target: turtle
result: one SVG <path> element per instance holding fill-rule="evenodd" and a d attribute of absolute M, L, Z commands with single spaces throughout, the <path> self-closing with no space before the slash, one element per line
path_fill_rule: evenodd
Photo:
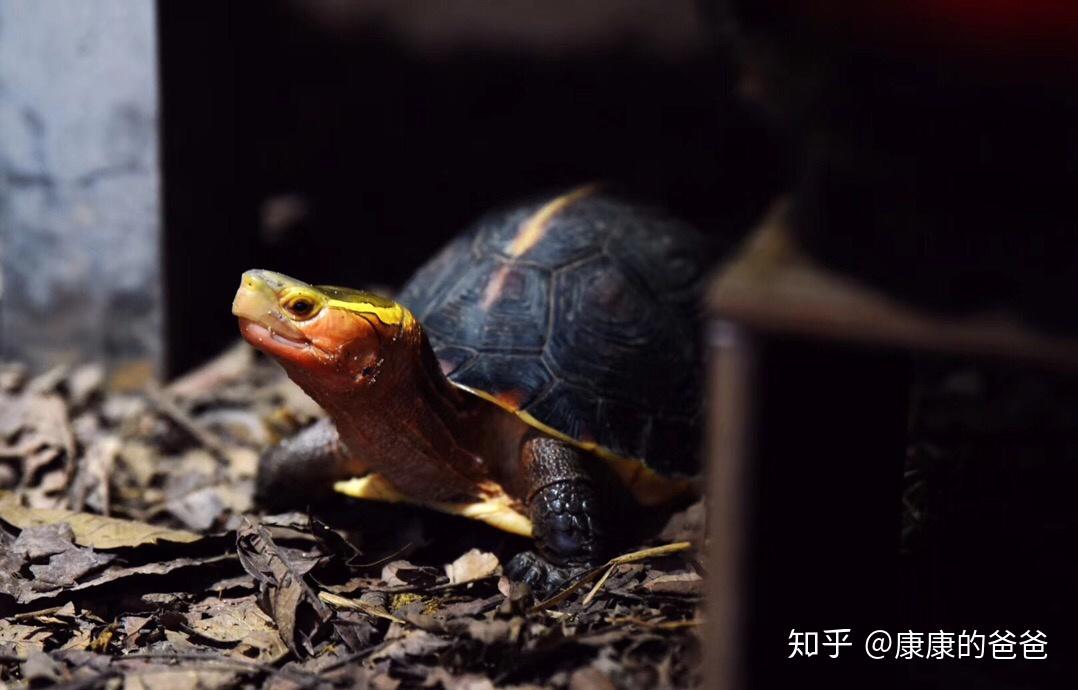
<path fill-rule="evenodd" d="M 331 485 L 353 496 L 415 503 L 477 519 L 534 539 L 534 550 L 520 552 L 506 565 L 509 576 L 546 590 L 606 558 L 630 511 L 664 504 L 692 492 L 699 469 L 703 369 L 700 294 L 714 251 L 707 236 L 667 214 L 582 187 L 556 196 L 493 211 L 455 238 L 415 273 L 394 299 L 355 289 L 312 285 L 266 269 L 245 271 L 232 306 L 243 338 L 278 361 L 290 377 L 327 412 L 328 418 L 269 449 L 259 461 L 258 496 L 299 496 L 306 485 Z"/>

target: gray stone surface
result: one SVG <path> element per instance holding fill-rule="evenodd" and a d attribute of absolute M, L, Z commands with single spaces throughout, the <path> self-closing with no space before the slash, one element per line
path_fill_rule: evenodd
<path fill-rule="evenodd" d="M 143 360 L 157 368 L 162 350 L 161 286 L 159 262 L 160 196 L 155 9 L 153 0 L 0 0 L 0 269 L 4 286 L 0 303 L 0 346 L 5 357 L 24 357 L 37 367 L 101 357 L 114 365 Z"/>

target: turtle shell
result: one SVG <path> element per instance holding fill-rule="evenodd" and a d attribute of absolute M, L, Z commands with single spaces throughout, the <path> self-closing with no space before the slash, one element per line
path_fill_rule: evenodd
<path fill-rule="evenodd" d="M 639 461 L 661 476 L 684 477 L 697 474 L 703 383 L 699 301 L 702 278 L 710 262 L 707 240 L 693 229 L 662 214 L 581 189 L 549 201 L 491 213 L 453 241 L 415 274 L 398 298 L 422 323 L 443 369 L 451 381 L 514 412 L 534 426 L 566 438 L 605 457 Z"/>

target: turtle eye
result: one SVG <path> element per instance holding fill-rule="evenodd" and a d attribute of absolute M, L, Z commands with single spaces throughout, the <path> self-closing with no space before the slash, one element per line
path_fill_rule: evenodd
<path fill-rule="evenodd" d="M 313 316 L 317 311 L 319 306 L 317 301 L 307 296 L 299 295 L 290 298 L 285 301 L 282 306 L 286 310 L 295 318 L 301 320 L 307 319 Z"/>

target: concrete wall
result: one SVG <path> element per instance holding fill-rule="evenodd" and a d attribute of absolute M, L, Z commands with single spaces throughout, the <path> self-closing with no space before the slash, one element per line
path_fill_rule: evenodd
<path fill-rule="evenodd" d="M 154 0 L 0 0 L 0 269 L 4 287 L 0 303 L 0 347 L 5 358 L 21 358 L 40 368 L 61 362 L 103 358 L 114 365 L 136 362 L 157 368 L 161 353 L 161 283 L 159 274 L 160 182 L 158 154 L 157 54 Z"/>

